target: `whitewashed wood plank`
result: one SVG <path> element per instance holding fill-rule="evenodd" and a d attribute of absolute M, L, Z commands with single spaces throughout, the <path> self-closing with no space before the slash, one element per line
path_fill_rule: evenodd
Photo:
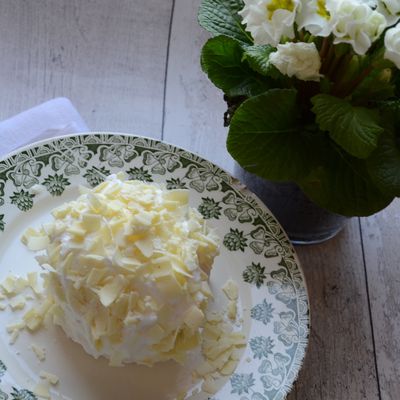
<path fill-rule="evenodd" d="M 172 0 L 59 0 L 37 0 L 33 1 L 16 0 L 0 2 L 0 49 L 2 56 L 0 71 L 1 92 L 0 101 L 0 115 L 2 119 L 56 96 L 65 96 L 70 98 L 92 130 L 107 130 L 136 133 L 156 137 L 161 135 L 165 65 Z"/>
<path fill-rule="evenodd" d="M 209 36 L 197 23 L 197 12 L 200 2 L 199 0 L 176 0 L 174 11 L 170 45 L 167 81 L 164 135 L 164 140 L 180 146 L 204 156 L 229 171 L 233 173 L 233 161 L 226 151 L 226 140 L 227 130 L 223 125 L 223 117 L 226 107 L 221 91 L 215 88 L 201 70 L 200 63 L 200 49 Z"/>
<path fill-rule="evenodd" d="M 295 248 L 302 263 L 308 287 L 311 306 L 311 332 L 308 352 L 295 389 L 287 400 L 359 400 L 363 399 L 374 400 L 379 398 L 375 369 L 375 361 L 364 272 L 364 268 L 358 220 L 353 218 L 344 231 L 335 238 L 323 244 Z"/>
<path fill-rule="evenodd" d="M 400 218 L 400 200 L 396 200 L 385 210 L 371 217 L 362 219 L 361 224 L 369 289 L 374 332 L 377 361 L 378 376 L 383 400 L 400 399 L 400 252 L 399 248 Z"/>

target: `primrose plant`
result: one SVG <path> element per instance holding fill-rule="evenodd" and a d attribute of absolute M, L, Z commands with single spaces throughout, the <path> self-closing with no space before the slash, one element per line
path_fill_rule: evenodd
<path fill-rule="evenodd" d="M 227 147 L 233 158 L 246 170 L 269 180 L 295 182 L 312 201 L 329 211 L 348 216 L 361 216 L 370 215 L 384 208 L 400 194 L 400 0 L 203 0 L 199 9 L 199 23 L 214 36 L 204 44 L 201 56 L 201 66 L 213 84 L 223 91 L 227 106 L 224 123 L 229 127 Z"/>

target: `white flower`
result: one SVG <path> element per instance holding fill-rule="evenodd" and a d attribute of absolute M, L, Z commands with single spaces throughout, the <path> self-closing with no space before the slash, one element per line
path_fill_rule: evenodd
<path fill-rule="evenodd" d="M 357 54 L 362 55 L 366 53 L 371 45 L 382 33 L 387 26 L 387 22 L 384 16 L 376 10 L 372 10 L 371 7 L 358 0 L 330 0 L 328 9 L 331 13 L 333 27 L 332 31 L 335 36 L 334 43 L 350 43 Z"/>
<path fill-rule="evenodd" d="M 305 28 L 309 32 L 315 36 L 320 36 L 325 37 L 329 36 L 332 30 L 331 17 L 330 13 L 327 8 L 326 1 L 324 0 L 302 0 L 301 10 L 298 13 L 296 21 L 298 25 L 299 29 Z"/>
<path fill-rule="evenodd" d="M 308 81 L 319 81 L 321 76 L 319 72 L 321 65 L 320 57 L 317 49 L 314 43 L 295 42 L 297 43 L 289 42 L 285 44 L 279 44 L 277 47 L 277 51 L 271 54 L 270 53 L 269 62 L 277 68 L 281 73 L 290 77 L 294 76 L 301 80 Z"/>
<path fill-rule="evenodd" d="M 379 0 L 378 2 L 377 9 L 380 13 L 384 15 L 386 19 L 389 26 L 390 26 L 398 22 L 400 18 L 400 1 L 398 0 Z"/>
<path fill-rule="evenodd" d="M 384 41 L 385 45 L 385 51 L 384 58 L 392 61 L 400 70 L 400 23 L 394 27 L 387 30 Z"/>
<path fill-rule="evenodd" d="M 284 36 L 290 39 L 294 39 L 294 23 L 297 10 L 300 4 L 300 0 L 244 0 L 245 6 L 239 13 L 243 18 L 243 21 L 246 25 L 246 30 L 250 32 L 256 44 L 269 44 L 275 46 L 279 43 L 282 37 Z"/>
<path fill-rule="evenodd" d="M 361 0 L 361 2 L 362 2 L 373 8 L 376 8 L 377 6 L 377 4 L 378 0 Z"/>

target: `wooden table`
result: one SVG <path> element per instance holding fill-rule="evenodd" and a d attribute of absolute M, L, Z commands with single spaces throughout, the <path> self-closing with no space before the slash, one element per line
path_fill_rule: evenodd
<path fill-rule="evenodd" d="M 212 86 L 199 68 L 199 51 L 207 36 L 197 24 L 196 17 L 199 0 L 2 0 L 0 6 L 0 80 L 1 84 L 0 115 L 2 119 L 56 96 L 65 96 L 71 99 L 92 130 L 105 130 L 125 132 L 154 137 L 192 150 L 232 172 L 234 163 L 225 150 L 226 130 L 221 122 L 225 107 L 221 93 Z M 290 400 L 317 400 L 400 399 L 400 202 L 396 201 L 384 211 L 369 218 L 353 218 L 341 234 L 324 244 L 297 248 L 308 283 L 312 315 L 312 328 L 308 354 Z"/>

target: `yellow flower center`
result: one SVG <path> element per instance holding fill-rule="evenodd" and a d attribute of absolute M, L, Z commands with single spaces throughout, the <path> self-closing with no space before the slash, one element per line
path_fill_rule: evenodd
<path fill-rule="evenodd" d="M 330 14 L 328 10 L 326 8 L 326 4 L 325 0 L 317 0 L 317 14 L 324 18 L 328 20 L 330 19 Z"/>
<path fill-rule="evenodd" d="M 284 9 L 293 12 L 295 7 L 293 0 L 273 0 L 266 6 L 268 13 L 268 19 L 272 19 L 274 12 L 279 9 Z"/>

